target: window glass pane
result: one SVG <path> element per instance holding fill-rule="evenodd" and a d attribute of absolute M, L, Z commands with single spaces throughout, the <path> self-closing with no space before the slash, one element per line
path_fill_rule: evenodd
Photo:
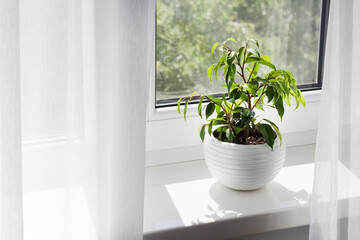
<path fill-rule="evenodd" d="M 317 69 L 320 21 L 321 0 L 226 0 L 157 0 L 156 62 L 156 100 L 160 100 L 187 96 L 195 90 L 204 94 L 225 92 L 221 81 L 212 85 L 207 78 L 207 68 L 218 60 L 219 54 L 211 57 L 211 48 L 213 43 L 233 37 L 239 41 L 254 37 L 260 41 L 260 53 L 268 55 L 277 68 L 291 71 L 299 84 L 317 84 Z"/>

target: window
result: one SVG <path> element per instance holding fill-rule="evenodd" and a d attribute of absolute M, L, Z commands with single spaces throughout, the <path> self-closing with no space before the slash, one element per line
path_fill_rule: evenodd
<path fill-rule="evenodd" d="M 175 105 L 179 97 L 190 95 L 195 90 L 200 91 L 204 94 L 223 92 L 222 81 L 210 83 L 207 78 L 207 70 L 209 65 L 217 61 L 217 56 L 211 57 L 210 51 L 213 43 L 231 37 L 240 40 L 255 38 L 260 41 L 260 53 L 269 55 L 277 67 L 288 70 L 294 74 L 300 88 L 305 90 L 321 88 L 322 63 L 324 44 L 326 12 L 328 1 L 314 0 L 301 1 L 297 0 L 275 0 L 271 1 L 257 0 L 162 0 L 157 0 L 156 53 L 156 107 Z"/>

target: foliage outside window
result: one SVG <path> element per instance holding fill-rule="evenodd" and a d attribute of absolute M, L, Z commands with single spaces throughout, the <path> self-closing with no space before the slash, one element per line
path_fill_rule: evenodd
<path fill-rule="evenodd" d="M 321 0 L 274 0 L 270 1 L 258 0 L 177 0 L 157 0 L 156 62 L 156 100 L 174 99 L 191 94 L 196 89 L 204 94 L 223 93 L 222 83 L 210 84 L 206 75 L 208 66 L 218 59 L 208 57 L 208 53 L 211 49 L 213 42 L 232 36 L 236 39 L 244 39 L 255 38 L 262 42 L 262 50 L 272 56 L 272 62 L 276 65 L 284 66 L 288 71 L 292 72 L 299 85 L 317 83 L 317 70 L 319 38 Z"/>

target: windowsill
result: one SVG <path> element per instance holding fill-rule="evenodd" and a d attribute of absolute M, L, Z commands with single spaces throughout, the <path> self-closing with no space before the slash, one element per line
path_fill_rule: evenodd
<path fill-rule="evenodd" d="M 315 149 L 315 145 L 307 145 L 303 146 L 287 148 L 287 156 L 284 167 L 276 178 L 267 186 L 259 190 L 247 192 L 235 191 L 222 186 L 209 174 L 204 160 L 202 160 L 146 168 L 144 223 L 144 239 L 148 240 L 153 239 L 226 239 L 266 232 L 302 226 L 309 224 L 309 200 L 312 189 L 313 173 L 313 161 Z"/>

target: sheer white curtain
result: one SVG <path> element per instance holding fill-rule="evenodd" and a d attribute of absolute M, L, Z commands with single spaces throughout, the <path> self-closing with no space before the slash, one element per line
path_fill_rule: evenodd
<path fill-rule="evenodd" d="M 0 239 L 22 239 L 23 235 L 22 224 L 22 196 L 21 151 L 20 112 L 20 97 L 19 48 L 19 14 L 19 5 L 10 1 L 0 1 Z"/>
<path fill-rule="evenodd" d="M 320 119 L 316 153 L 314 189 L 311 208 L 310 240 L 354 240 L 360 238 L 360 99 L 359 95 L 360 85 L 359 77 L 360 73 L 359 57 L 360 53 L 360 1 L 350 0 L 331 0 L 326 52 Z"/>
<path fill-rule="evenodd" d="M 152 63 L 151 54 L 153 46 L 155 19 L 155 0 L 98 0 L 0 0 L 0 194 L 0 239 L 46 240 L 57 239 L 71 240 L 116 239 L 142 239 L 142 225 L 145 154 L 145 120 L 148 85 Z"/>

